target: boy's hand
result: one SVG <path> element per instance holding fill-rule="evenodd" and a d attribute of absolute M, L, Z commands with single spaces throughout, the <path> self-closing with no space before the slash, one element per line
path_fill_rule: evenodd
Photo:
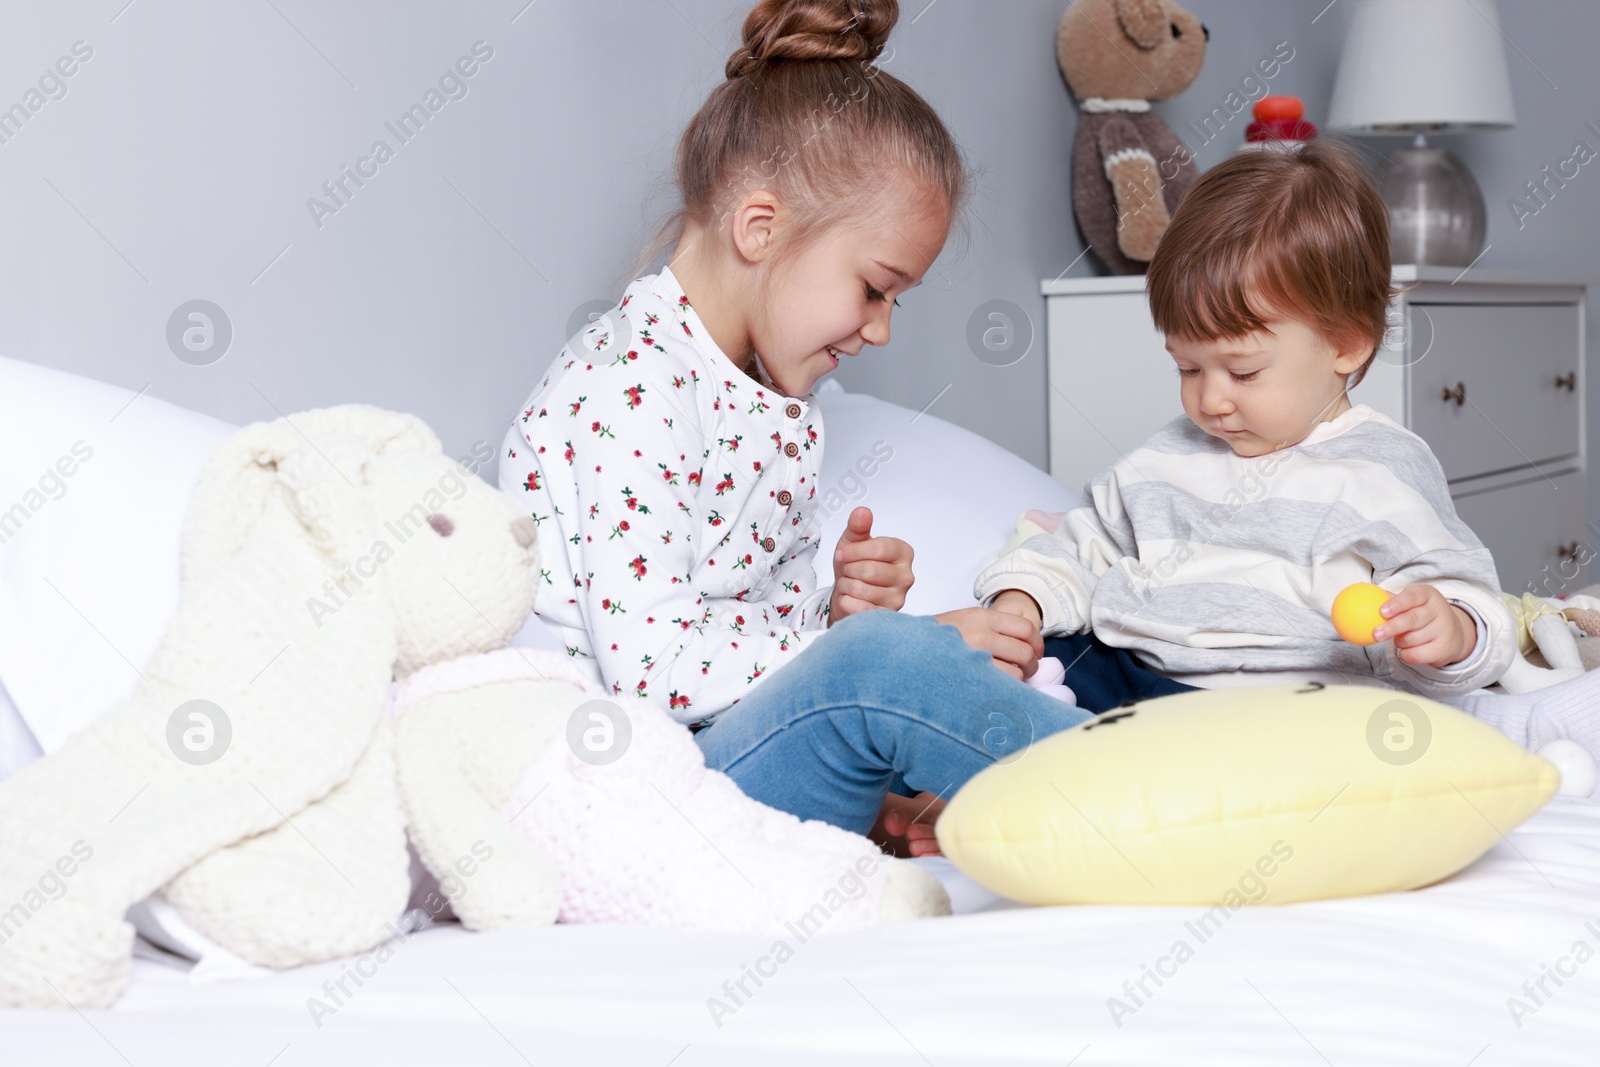
<path fill-rule="evenodd" d="M 1387 600 L 1378 610 L 1387 620 L 1373 632 L 1378 641 L 1394 638 L 1398 659 L 1409 664 L 1420 664 L 1440 668 L 1460 661 L 1471 653 L 1476 644 L 1476 623 L 1469 614 L 1448 602 L 1436 588 L 1423 584 L 1408 587 Z"/>
<path fill-rule="evenodd" d="M 992 609 L 1018 615 L 1031 621 L 1035 629 L 1042 628 L 1042 609 L 1029 593 L 1017 589 L 1008 589 L 1001 592 L 992 602 Z"/>
<path fill-rule="evenodd" d="M 995 666 L 1020 681 L 1035 673 L 1043 653 L 1043 639 L 1038 624 L 1028 617 L 999 609 L 997 600 L 995 608 L 972 607 L 945 612 L 935 616 L 937 621 L 957 628 L 968 645 L 977 650 L 991 653 Z"/>
<path fill-rule="evenodd" d="M 898 610 L 904 605 L 906 594 L 914 581 L 912 569 L 913 550 L 907 542 L 897 538 L 871 536 L 872 513 L 867 507 L 857 507 L 851 513 L 834 554 L 834 590 L 831 600 L 829 624 L 855 613 L 876 608 Z"/>

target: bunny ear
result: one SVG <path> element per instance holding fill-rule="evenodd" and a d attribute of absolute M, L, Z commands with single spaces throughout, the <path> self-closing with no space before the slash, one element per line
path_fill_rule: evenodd
<path fill-rule="evenodd" d="M 187 517 L 184 539 L 183 579 L 186 586 L 204 578 L 236 556 L 263 514 L 269 494 L 279 491 L 280 467 L 292 456 L 303 453 L 310 459 L 333 464 L 324 474 L 345 478 L 352 487 L 362 484 L 361 466 L 370 455 L 412 450 L 442 454 L 442 445 L 431 429 L 417 417 L 362 405 L 343 405 L 313 410 L 246 426 L 228 438 L 213 452 L 196 485 Z M 296 478 L 307 488 L 315 478 L 307 465 Z M 341 447 L 318 443 L 340 438 L 352 443 Z M 330 450 L 339 451 L 344 458 L 334 463 Z M 317 535 L 324 538 L 334 536 L 330 527 Z"/>
<path fill-rule="evenodd" d="M 290 509 L 298 516 L 312 542 L 328 557 L 337 573 L 353 563 L 372 546 L 378 534 L 368 495 L 366 465 L 374 454 L 369 442 L 355 437 L 326 438 L 292 452 L 277 464 L 277 478 L 287 495 Z"/>
<path fill-rule="evenodd" d="M 1169 22 L 1164 3 L 1160 0 L 1115 0 L 1118 21 L 1127 37 L 1141 49 L 1147 51 L 1154 48 L 1161 42 L 1163 34 L 1169 33 Z"/>

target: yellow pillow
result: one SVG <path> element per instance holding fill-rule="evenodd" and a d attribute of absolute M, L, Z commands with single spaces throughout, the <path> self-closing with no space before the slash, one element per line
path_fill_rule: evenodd
<path fill-rule="evenodd" d="M 1412 889 L 1438 881 L 1466 866 L 1542 806 L 1560 784 L 1556 768 L 1479 720 L 1445 705 L 1390 688 L 1310 685 L 1203 690 L 1144 701 L 1051 736 L 976 775 L 953 798 L 936 825 L 939 845 L 957 867 L 994 892 L 1023 903 L 1214 904 L 1279 903 Z"/>

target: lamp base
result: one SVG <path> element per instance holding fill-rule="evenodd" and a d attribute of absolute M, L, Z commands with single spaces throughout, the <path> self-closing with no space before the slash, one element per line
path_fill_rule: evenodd
<path fill-rule="evenodd" d="M 1420 135 L 1414 145 L 1394 151 L 1380 178 L 1383 198 L 1390 211 L 1392 262 L 1468 267 L 1483 251 L 1487 212 L 1481 190 L 1464 164 L 1446 149 L 1427 145 Z"/>

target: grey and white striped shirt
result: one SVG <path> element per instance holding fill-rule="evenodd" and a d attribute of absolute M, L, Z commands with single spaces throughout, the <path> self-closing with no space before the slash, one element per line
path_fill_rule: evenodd
<path fill-rule="evenodd" d="M 1086 486 L 1084 506 L 1067 513 L 1054 533 L 1032 537 L 979 573 L 973 592 L 985 604 L 1006 588 L 1024 589 L 1041 605 L 1046 637 L 1092 630 L 1106 644 L 1130 649 L 1146 666 L 1185 683 L 1207 688 L 1306 681 L 1399 686 L 1433 698 L 1455 697 L 1496 682 L 1517 655 L 1515 624 L 1503 604 L 1492 555 L 1455 513 L 1441 466 L 1423 439 L 1368 406 L 1360 404 L 1315 428 L 1300 444 L 1246 459 L 1181 416 Z M 1422 582 L 1433 586 L 1476 619 L 1478 644 L 1465 660 L 1441 669 L 1398 660 L 1392 640 L 1362 648 L 1339 639 L 1329 617 L 1334 598 L 1343 588 L 1368 581 L 1394 592 Z"/>

